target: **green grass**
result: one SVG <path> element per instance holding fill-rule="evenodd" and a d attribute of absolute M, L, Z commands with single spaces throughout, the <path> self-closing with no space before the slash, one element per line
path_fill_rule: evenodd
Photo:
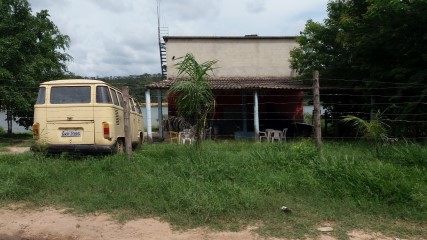
<path fill-rule="evenodd" d="M 16 147 L 30 147 L 33 141 L 32 140 L 32 134 L 30 133 L 25 133 L 11 134 L 9 135 L 5 133 L 0 133 L 0 152 L 2 152 L 7 151 L 7 147 L 15 146 Z"/>
<path fill-rule="evenodd" d="M 133 161 L 127 161 L 124 156 L 93 157 L 74 159 L 70 156 L 54 159 L 38 156 L 34 158 L 29 154 L 11 155 L 0 155 L 0 205 L 18 202 L 24 202 L 34 206 L 56 206 L 70 208 L 77 212 L 90 212 L 101 211 L 111 213 L 119 219 L 156 216 L 168 221 L 178 228 L 188 228 L 200 226 L 208 226 L 214 229 L 236 230 L 249 225 L 259 225 L 258 232 L 267 236 L 295 237 L 316 236 L 316 228 L 325 222 L 333 223 L 335 236 L 345 238 L 347 230 L 358 229 L 377 231 L 396 237 L 427 236 L 427 151 L 425 145 L 411 144 L 392 145 L 384 148 L 379 156 L 368 150 L 369 143 L 346 143 L 328 142 L 323 145 L 323 157 L 318 157 L 312 142 L 302 141 L 277 144 L 224 141 L 204 143 L 200 152 L 190 145 L 163 144 L 145 145 L 133 155 Z M 291 208 L 291 213 L 285 214 L 279 210 L 282 205 Z"/>

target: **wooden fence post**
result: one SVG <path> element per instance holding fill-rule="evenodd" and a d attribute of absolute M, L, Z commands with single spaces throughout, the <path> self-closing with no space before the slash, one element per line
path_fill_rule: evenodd
<path fill-rule="evenodd" d="M 319 80 L 319 73 L 316 69 L 314 72 L 313 70 L 313 92 L 314 108 L 313 113 L 314 121 L 315 141 L 316 147 L 319 153 L 320 151 L 321 153 L 321 143 L 322 145 L 321 138 L 321 130 L 320 109 L 320 101 Z"/>
<path fill-rule="evenodd" d="M 129 88 L 128 86 L 124 86 L 122 90 L 124 103 L 124 121 L 125 141 L 125 148 L 127 159 L 129 160 L 131 159 L 132 151 L 132 137 L 131 133 L 130 114 L 130 101 Z"/>

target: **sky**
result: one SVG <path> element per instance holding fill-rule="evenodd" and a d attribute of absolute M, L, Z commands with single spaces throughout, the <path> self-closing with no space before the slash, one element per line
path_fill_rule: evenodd
<path fill-rule="evenodd" d="M 59 29 L 61 33 L 69 36 L 71 40 L 70 48 L 66 52 L 73 57 L 73 61 L 68 63 L 68 70 L 77 75 L 91 77 L 122 76 L 160 73 L 160 59 L 158 41 L 157 0 L 28 0 L 34 13 L 47 9 L 51 19 Z M 317 22 L 323 22 L 327 15 L 326 9 L 328 0 L 160 0 L 160 26 L 166 29 L 169 36 L 242 36 L 250 34 L 257 34 L 261 36 L 296 36 L 302 31 L 307 20 L 311 19 Z"/>

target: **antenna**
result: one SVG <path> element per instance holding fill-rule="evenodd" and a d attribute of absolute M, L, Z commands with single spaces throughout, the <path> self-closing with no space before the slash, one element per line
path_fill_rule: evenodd
<path fill-rule="evenodd" d="M 162 79 L 166 79 L 167 77 L 167 68 L 166 49 L 166 44 L 164 41 L 163 36 L 167 36 L 168 35 L 168 31 L 167 27 L 161 27 L 160 21 L 161 11 L 161 0 L 157 0 L 157 12 L 158 32 L 158 38 L 160 55 L 160 59 L 161 71 Z"/>

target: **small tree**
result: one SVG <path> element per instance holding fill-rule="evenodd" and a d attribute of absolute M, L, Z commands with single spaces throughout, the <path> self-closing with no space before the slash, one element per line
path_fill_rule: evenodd
<path fill-rule="evenodd" d="M 363 137 L 369 140 L 374 141 L 375 150 L 377 155 L 379 154 L 379 149 L 383 143 L 387 142 L 388 136 L 388 129 L 389 127 L 384 121 L 380 112 L 374 118 L 369 121 L 360 118 L 356 116 L 350 115 L 344 117 L 343 121 L 347 122 L 351 122 L 353 126 L 357 127 L 359 131 L 361 131 Z"/>
<path fill-rule="evenodd" d="M 191 124 L 195 125 L 195 133 L 196 143 L 199 143 L 202 131 L 206 126 L 207 118 L 208 114 L 214 110 L 215 103 L 215 99 L 209 83 L 207 79 L 209 75 L 208 73 L 213 71 L 213 65 L 218 62 L 216 60 L 212 60 L 199 64 L 191 53 L 187 53 L 183 59 L 175 65 L 178 69 L 177 82 L 170 88 L 169 93 L 176 95 L 177 97 L 176 101 L 179 115 L 191 122 Z"/>

